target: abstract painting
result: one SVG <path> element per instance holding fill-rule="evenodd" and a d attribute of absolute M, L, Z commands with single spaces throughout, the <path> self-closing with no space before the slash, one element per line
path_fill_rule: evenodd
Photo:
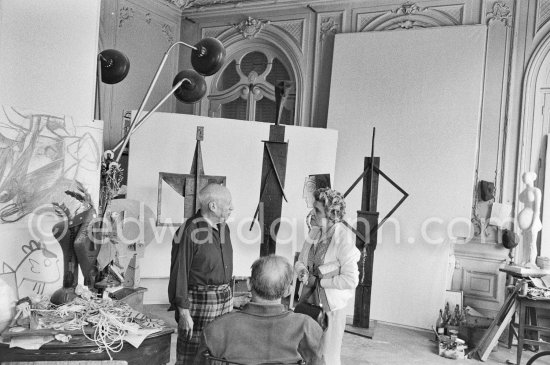
<path fill-rule="evenodd" d="M 66 190 L 75 191 L 80 181 L 89 192 L 96 208 L 99 196 L 99 178 L 102 147 L 103 124 L 101 121 L 77 120 L 69 116 L 31 111 L 3 105 L 0 110 L 0 234 L 3 238 L 0 242 L 0 276 L 12 285 L 19 298 L 35 294 L 49 295 L 61 286 L 63 267 L 63 255 L 59 244 L 52 235 L 51 227 L 61 219 L 54 214 L 53 205 L 64 205 L 73 214 L 81 208 L 80 202 L 67 194 Z"/>

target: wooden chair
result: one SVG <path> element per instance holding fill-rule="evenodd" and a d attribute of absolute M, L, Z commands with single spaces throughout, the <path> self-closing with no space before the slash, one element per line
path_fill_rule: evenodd
<path fill-rule="evenodd" d="M 2 362 L 1 365 L 128 365 L 128 362 L 119 360 L 104 360 L 96 361 L 80 360 L 75 361 L 16 361 Z"/>
<path fill-rule="evenodd" d="M 248 365 L 238 362 L 234 362 L 226 359 L 213 356 L 206 350 L 202 355 L 204 359 L 206 359 L 208 365 Z M 291 362 L 279 362 L 276 361 L 258 363 L 253 365 L 306 365 L 306 362 L 302 360 L 295 360 Z"/>

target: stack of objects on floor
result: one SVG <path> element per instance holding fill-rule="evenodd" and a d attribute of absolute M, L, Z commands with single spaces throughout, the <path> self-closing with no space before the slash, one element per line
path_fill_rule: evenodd
<path fill-rule="evenodd" d="M 455 307 L 453 312 L 451 312 L 450 305 L 447 301 L 444 309 L 440 310 L 439 316 L 436 322 L 436 338 L 439 348 L 439 355 L 451 359 L 463 359 L 465 355 L 465 351 L 467 347 L 463 339 L 458 338 L 459 328 L 460 323 L 464 320 L 465 314 L 464 310 L 462 310 L 458 304 Z"/>
<path fill-rule="evenodd" d="M 464 359 L 468 353 L 466 349 L 475 347 L 478 341 L 478 333 L 485 330 L 490 326 L 493 319 L 484 316 L 471 307 L 462 308 L 457 304 L 452 313 L 448 302 L 443 310 L 441 308 L 435 330 L 439 349 L 439 355 L 451 359 Z"/>

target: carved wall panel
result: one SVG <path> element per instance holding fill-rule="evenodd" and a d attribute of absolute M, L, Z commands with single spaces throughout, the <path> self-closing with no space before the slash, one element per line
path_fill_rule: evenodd
<path fill-rule="evenodd" d="M 438 26 L 450 26 L 463 24 L 464 18 L 464 4 L 428 7 L 419 5 L 416 3 L 408 2 L 398 6 L 387 10 L 371 12 L 362 10 L 354 11 L 355 25 L 354 31 L 359 32 L 387 30 L 422 28 Z"/>
<path fill-rule="evenodd" d="M 296 44 L 300 50 L 303 50 L 304 46 L 303 42 L 305 41 L 304 34 L 304 23 L 305 23 L 304 19 L 299 19 L 297 20 L 272 22 L 272 24 L 279 27 L 290 35 L 294 39 Z"/>
<path fill-rule="evenodd" d="M 483 95 L 482 114 L 479 141 L 478 165 L 472 193 L 473 204 L 472 213 L 472 220 L 475 230 L 474 235 L 482 242 L 498 242 L 498 233 L 496 227 L 487 225 L 493 201 L 503 202 L 502 177 L 507 167 L 504 163 L 503 148 L 507 137 L 506 120 L 506 113 L 508 105 L 509 80 L 506 76 L 510 73 L 511 52 L 513 33 L 513 21 L 514 1 L 486 1 L 481 13 L 485 15 L 485 23 L 488 25 Z M 478 184 L 482 180 L 495 183 L 495 200 L 484 202 L 479 199 Z"/>
<path fill-rule="evenodd" d="M 222 26 L 218 27 L 202 28 L 202 37 L 209 37 L 218 38 L 225 32 L 229 29 L 229 26 Z"/>
<path fill-rule="evenodd" d="M 550 0 L 537 0 L 536 19 L 536 31 L 539 31 L 544 24 L 550 19 Z"/>
<path fill-rule="evenodd" d="M 334 42 L 334 35 L 342 32 L 344 20 L 344 11 L 338 12 L 325 12 L 316 14 L 315 42 L 317 46 L 315 50 L 314 76 L 312 88 L 313 92 L 312 98 L 311 123 L 312 126 L 326 126 L 328 111 L 332 64 L 332 57 Z"/>
<path fill-rule="evenodd" d="M 507 251 L 490 246 L 485 246 L 473 244 L 460 244 L 455 247 L 456 262 L 452 285 L 452 290 L 462 290 L 464 294 L 464 305 L 473 307 L 483 312 L 488 315 L 493 315 L 499 310 L 505 295 L 505 285 L 506 275 L 498 270 L 505 264 Z"/>

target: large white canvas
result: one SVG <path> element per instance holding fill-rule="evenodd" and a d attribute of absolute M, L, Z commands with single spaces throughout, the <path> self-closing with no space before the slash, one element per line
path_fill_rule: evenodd
<path fill-rule="evenodd" d="M 260 255 L 260 231 L 257 222 L 249 233 L 249 227 L 259 199 L 264 145 L 263 140 L 268 140 L 270 124 L 255 122 L 165 113 L 155 113 L 132 137 L 128 176 L 128 198 L 140 200 L 156 211 L 159 172 L 189 174 L 196 143 L 196 126 L 204 126 L 204 140 L 201 144 L 205 174 L 227 176 L 226 185 L 231 190 L 235 208 L 229 222 L 234 250 L 234 274 L 238 276 L 249 276 L 251 263 Z M 303 186 L 306 175 L 328 173 L 333 177 L 336 156 L 337 132 L 333 130 L 286 126 L 285 139 L 288 143 L 288 151 L 285 184 L 285 193 L 289 202 L 283 202 L 282 213 L 283 220 L 278 236 L 277 253 L 293 261 L 294 253 L 303 245 L 305 226 L 304 219 L 308 212 L 303 196 Z M 157 240 L 146 248 L 145 257 L 142 261 L 141 274 L 143 278 L 167 278 L 169 274 L 171 241 L 176 227 L 157 227 Z M 158 298 L 145 298 L 150 302 L 166 302 L 166 296 Z"/>
<path fill-rule="evenodd" d="M 375 155 L 381 157 L 381 169 L 411 195 L 381 230 L 374 260 L 371 318 L 416 327 L 428 328 L 433 324 L 444 301 L 449 242 L 458 236 L 468 236 L 470 219 L 480 114 L 486 31 L 485 26 L 463 26 L 400 31 L 338 34 L 335 40 L 328 123 L 328 127 L 339 131 L 335 184 L 336 189 L 345 190 L 363 170 L 363 158 L 370 155 L 372 128 L 376 127 Z M 383 218 L 402 195 L 381 178 L 377 208 Z M 350 214 L 360 209 L 362 192 L 360 184 L 347 198 Z"/>

